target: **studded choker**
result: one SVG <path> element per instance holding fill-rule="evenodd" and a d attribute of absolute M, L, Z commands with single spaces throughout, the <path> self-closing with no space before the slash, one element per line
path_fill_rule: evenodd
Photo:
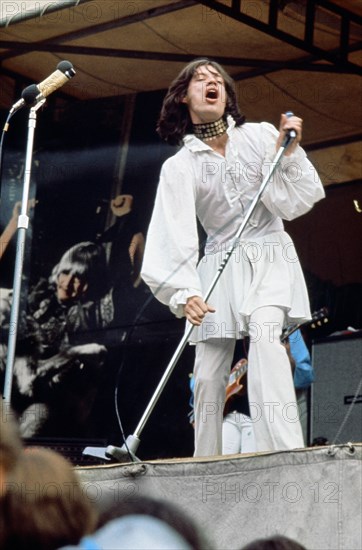
<path fill-rule="evenodd" d="M 222 135 L 226 132 L 227 128 L 227 124 L 224 118 L 220 118 L 220 119 L 214 122 L 205 123 L 201 124 L 193 124 L 193 132 L 196 137 L 203 141 L 208 141 L 216 138 Z"/>

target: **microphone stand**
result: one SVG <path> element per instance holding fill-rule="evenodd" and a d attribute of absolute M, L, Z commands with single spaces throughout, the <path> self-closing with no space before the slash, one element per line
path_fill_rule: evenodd
<path fill-rule="evenodd" d="M 110 445 L 106 448 L 104 458 L 108 459 L 112 458 L 120 462 L 139 461 L 135 454 L 140 443 L 140 435 L 147 422 L 149 417 L 159 398 L 188 341 L 194 326 L 190 322 L 186 321 L 186 330 L 166 369 L 133 434 L 128 436 L 122 447 L 118 447 Z M 284 139 L 272 162 L 270 172 L 264 178 L 258 192 L 251 203 L 243 221 L 240 226 L 234 238 L 207 291 L 203 300 L 207 302 L 226 266 L 235 248 L 238 244 L 241 236 L 259 201 L 266 187 L 270 181 L 284 153 L 288 146 L 295 137 L 295 132 L 291 130 Z M 83 450 L 83 454 L 93 454 L 90 447 Z M 100 458 L 101 454 L 97 452 L 97 456 Z M 292 114 L 287 113 L 287 117 Z"/>
<path fill-rule="evenodd" d="M 13 293 L 10 318 L 8 344 L 3 398 L 10 407 L 13 376 L 16 342 L 17 336 L 21 287 L 23 268 L 26 237 L 26 233 L 29 223 L 29 218 L 27 214 L 31 174 L 32 160 L 34 139 L 36 124 L 36 117 L 38 109 L 45 103 L 46 99 L 42 98 L 30 109 L 28 127 L 28 133 L 24 177 L 22 201 L 21 202 L 21 212 L 18 218 L 18 229 L 16 255 L 14 272 Z"/>

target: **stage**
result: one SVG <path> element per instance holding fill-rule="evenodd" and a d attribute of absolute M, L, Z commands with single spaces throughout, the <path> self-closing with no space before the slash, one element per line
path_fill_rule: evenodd
<path fill-rule="evenodd" d="M 92 499 L 100 509 L 104 509 L 113 503 L 145 496 L 173 502 L 189 514 L 206 533 L 216 549 L 240 549 L 243 545 L 256 538 L 280 534 L 296 539 L 309 550 L 358 550 L 362 549 L 361 515 L 362 473 L 361 469 L 362 443 L 351 443 L 344 445 L 313 447 L 301 450 L 200 459 L 191 458 L 136 462 L 76 468 L 88 497 Z"/>

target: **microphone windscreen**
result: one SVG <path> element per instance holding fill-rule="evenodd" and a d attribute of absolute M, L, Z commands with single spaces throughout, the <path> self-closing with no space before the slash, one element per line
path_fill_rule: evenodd
<path fill-rule="evenodd" d="M 65 74 L 68 71 L 73 69 L 73 65 L 68 61 L 64 60 L 64 61 L 59 62 L 56 68 Z"/>
<path fill-rule="evenodd" d="M 30 105 L 34 102 L 39 93 L 39 91 L 37 85 L 33 84 L 25 88 L 22 93 L 21 96 L 25 103 L 25 104 Z"/>

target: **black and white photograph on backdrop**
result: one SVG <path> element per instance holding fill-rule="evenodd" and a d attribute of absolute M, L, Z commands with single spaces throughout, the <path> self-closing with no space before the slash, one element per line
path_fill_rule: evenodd
<path fill-rule="evenodd" d="M 272 1 L 176 0 L 40 0 L 32 2 L 0 2 L 0 372 L 3 427 L 26 453 L 44 447 L 62 455 L 76 470 L 82 484 L 95 483 L 101 494 L 96 507 L 101 515 L 96 528 L 62 544 L 88 544 L 87 533 L 95 547 L 113 547 L 112 533 L 98 528 L 122 514 L 146 514 L 167 522 L 178 506 L 201 526 L 200 539 L 181 515 L 170 524 L 180 527 L 181 542 L 163 538 L 182 548 L 289 549 L 361 548 L 362 532 L 356 525 L 362 510 L 350 510 L 360 488 L 358 470 L 362 456 L 361 370 L 362 342 L 362 270 L 360 246 L 362 212 L 361 69 L 362 9 L 351 0 Z M 9 548 L 24 535 L 11 527 L 12 491 L 0 491 L 0 522 L 8 525 L 0 545 Z M 124 511 L 108 506 L 115 498 L 111 481 L 129 477 L 133 484 L 117 494 Z M 26 469 L 20 471 L 15 460 L 8 483 L 22 482 Z M 148 548 L 147 535 L 134 543 Z"/>
<path fill-rule="evenodd" d="M 26 239 L 21 289 L 21 302 L 14 367 L 13 406 L 18 413 L 23 437 L 108 439 L 116 429 L 114 437 L 119 440 L 114 409 L 114 394 L 116 384 L 120 384 L 119 393 L 139 400 L 139 412 L 143 406 L 142 395 L 146 395 L 157 383 L 157 376 L 163 367 L 162 360 L 151 373 L 147 360 L 147 345 L 158 343 L 164 349 L 168 341 L 182 334 L 183 327 L 164 306 L 158 304 L 140 276 L 150 210 L 143 198 L 139 183 L 144 176 L 144 166 L 135 167 L 141 146 L 129 147 L 130 167 L 129 183 L 121 189 L 117 177 L 122 149 L 118 142 L 124 109 L 121 101 L 117 101 L 118 119 L 111 118 L 108 104 L 97 102 L 98 121 L 92 120 L 88 131 L 84 132 L 88 109 L 70 106 L 70 113 L 61 105 L 63 119 L 59 122 L 51 121 L 58 128 L 46 148 L 35 149 L 28 207 L 33 226 Z M 21 178 L 24 173 L 24 162 L 19 152 L 9 152 L 4 160 L 1 212 L 2 230 L 2 264 L 11 266 L 15 262 L 17 221 L 21 208 Z M 4 269 L 1 283 L 2 349 L 3 375 L 5 370 L 12 297 L 11 269 Z M 152 156 L 155 152 L 162 158 L 160 147 L 150 143 L 151 157 L 147 165 L 148 178 L 156 183 L 156 164 Z M 124 421 L 132 424 L 137 415 L 132 406 Z M 141 374 L 147 387 L 136 388 L 135 381 Z M 188 396 L 186 391 L 184 408 L 188 406 Z M 68 129 L 69 119 L 75 126 Z M 119 407 L 124 408 L 124 395 Z M 132 366 L 136 355 L 137 366 Z M 189 431 L 186 421 L 184 430 Z"/>

